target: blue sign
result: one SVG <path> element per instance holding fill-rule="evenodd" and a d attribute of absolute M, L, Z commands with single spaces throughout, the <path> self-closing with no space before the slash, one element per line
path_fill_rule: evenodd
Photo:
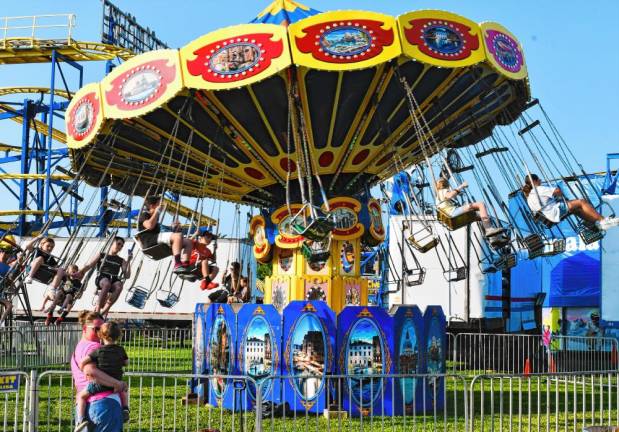
<path fill-rule="evenodd" d="M 231 306 L 226 304 L 211 304 L 206 313 L 206 318 L 208 331 L 206 338 L 206 368 L 209 375 L 220 375 L 210 379 L 209 388 L 209 403 L 214 406 L 222 406 L 228 409 L 234 409 L 234 388 L 232 380 L 222 376 L 237 375 L 238 371 L 235 359 L 235 343 L 237 335 L 236 322 L 236 316 Z"/>
<path fill-rule="evenodd" d="M 6 375 L 2 374 L 0 377 L 0 392 L 8 393 L 9 392 L 17 392 L 19 389 L 19 375 L 14 374 L 10 374 Z"/>
<path fill-rule="evenodd" d="M 426 368 L 426 373 L 430 375 L 440 375 L 445 374 L 446 368 L 446 353 L 447 349 L 446 330 L 446 321 L 445 316 L 440 306 L 428 306 L 424 314 L 425 340 L 424 353 Z M 445 382 L 444 377 L 428 377 L 426 380 L 425 399 L 426 403 L 426 410 L 431 411 L 442 409 L 444 404 L 444 394 Z"/>
<path fill-rule="evenodd" d="M 393 317 L 395 333 L 395 370 L 397 374 L 408 375 L 420 375 L 425 373 L 425 362 L 424 353 L 425 340 L 423 316 L 418 306 L 398 306 Z M 396 384 L 395 407 L 396 415 L 401 415 L 405 413 L 409 415 L 423 411 L 423 378 L 400 378 Z"/>

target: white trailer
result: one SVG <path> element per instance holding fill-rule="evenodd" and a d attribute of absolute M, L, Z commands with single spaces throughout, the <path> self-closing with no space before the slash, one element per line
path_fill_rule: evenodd
<path fill-rule="evenodd" d="M 409 249 L 404 243 L 411 233 L 411 223 L 413 232 L 417 232 L 422 226 L 420 221 L 410 217 L 392 216 L 389 223 L 389 240 L 390 268 L 388 276 L 390 290 L 389 299 L 389 307 L 400 304 L 414 304 L 419 306 L 422 310 L 429 305 L 441 305 L 450 325 L 479 325 L 479 320 L 502 319 L 501 304 L 506 295 L 502 291 L 501 272 L 482 274 L 479 257 L 483 257 L 476 236 L 480 240 L 481 234 L 476 223 L 450 233 L 454 243 L 450 245 L 443 239 L 443 245 L 454 261 L 463 261 L 468 271 L 465 279 L 458 281 L 448 281 L 444 274 L 444 269 L 437 254 L 437 248 L 423 253 L 412 250 L 421 268 L 425 269 L 425 278 L 420 285 L 407 286 L 403 262 L 409 270 L 417 265 Z M 445 228 L 433 220 L 428 219 L 434 230 L 444 239 Z M 443 265 L 447 264 L 444 252 L 440 249 Z"/>
<path fill-rule="evenodd" d="M 172 257 L 155 262 L 142 254 L 136 245 L 132 265 L 132 275 L 125 283 L 124 290 L 110 312 L 110 318 L 116 319 L 157 320 L 191 320 L 196 304 L 208 302 L 207 296 L 199 287 L 199 282 L 184 282 L 181 289 L 181 281 L 172 277 Z M 247 275 L 247 260 L 251 255 L 246 248 L 249 248 L 247 242 L 236 239 L 218 239 L 217 264 L 220 270 L 216 282 L 221 282 L 221 276 L 228 265 L 240 257 L 244 257 L 242 273 Z M 95 286 L 96 270 L 90 278 L 81 298 L 77 300 L 69 316 L 74 317 L 80 311 L 86 309 L 92 310 L 95 303 Z M 47 287 L 39 282 L 33 280 L 27 290 L 34 317 L 45 317 L 44 313 L 40 310 Z M 104 239 L 84 239 L 76 264 L 81 267 L 92 257 L 101 252 L 105 241 Z M 132 286 L 146 288 L 150 293 L 143 309 L 139 309 L 126 302 L 127 294 Z M 163 307 L 157 299 L 158 291 L 170 290 L 175 293 L 180 293 L 179 300 L 172 308 Z M 60 254 L 68 240 L 56 237 L 56 245 L 53 253 Z M 16 297 L 14 303 L 15 316 L 25 316 L 23 307 Z M 133 245 L 133 241 L 128 239 L 120 255 L 125 258 Z M 82 239 L 77 239 L 72 245 L 78 245 Z M 30 239 L 20 239 L 22 244 Z M 175 281 L 171 286 L 171 280 Z"/>

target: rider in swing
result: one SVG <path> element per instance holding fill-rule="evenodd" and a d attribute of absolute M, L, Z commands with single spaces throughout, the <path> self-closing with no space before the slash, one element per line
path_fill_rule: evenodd
<path fill-rule="evenodd" d="M 216 242 L 213 246 L 213 250 L 209 249 L 208 247 L 215 238 L 214 234 L 210 231 L 208 227 L 204 227 L 200 229 L 198 240 L 194 240 L 192 250 L 190 261 L 190 265 L 198 270 L 202 279 L 200 286 L 200 290 L 212 290 L 218 287 L 218 283 L 213 282 L 219 270 L 215 264 L 216 260 Z"/>
<path fill-rule="evenodd" d="M 131 270 L 130 263 L 132 256 L 131 250 L 129 251 L 127 261 L 118 255 L 125 244 L 125 240 L 121 237 L 115 237 L 107 253 L 101 253 L 88 262 L 82 271 L 83 273 L 96 266 L 98 273 L 95 281 L 98 299 L 94 311 L 106 317 L 110 309 L 118 299 L 123 289 L 123 278 L 128 278 L 131 274 Z"/>
<path fill-rule="evenodd" d="M 190 239 L 184 238 L 178 222 L 175 222 L 172 232 L 161 232 L 161 225 L 159 222 L 159 216 L 165 210 L 161 203 L 161 198 L 155 195 L 145 198 L 144 206 L 138 219 L 138 226 L 139 232 L 135 237 L 140 246 L 144 249 L 160 244 L 166 244 L 171 247 L 174 260 L 174 272 L 178 274 L 190 273 L 191 269 L 189 263 L 189 255 L 193 245 Z"/>

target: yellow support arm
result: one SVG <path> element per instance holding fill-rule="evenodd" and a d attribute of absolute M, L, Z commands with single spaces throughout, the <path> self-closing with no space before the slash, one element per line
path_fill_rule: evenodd
<path fill-rule="evenodd" d="M 30 174 L 8 173 L 0 173 L 0 180 L 15 179 L 22 179 L 43 180 L 46 178 L 46 174 Z M 54 174 L 49 177 L 53 180 L 70 180 L 73 178 L 64 174 Z"/>
<path fill-rule="evenodd" d="M 201 225 L 206 225 L 213 226 L 217 224 L 217 221 L 205 215 L 201 215 L 190 208 L 182 205 L 166 198 L 162 199 L 162 203 L 166 208 L 166 212 L 173 214 L 177 214 L 187 219 L 200 220 Z"/>

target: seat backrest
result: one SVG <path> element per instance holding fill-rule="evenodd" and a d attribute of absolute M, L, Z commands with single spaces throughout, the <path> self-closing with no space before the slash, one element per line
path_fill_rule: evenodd
<path fill-rule="evenodd" d="M 172 255 L 172 250 L 170 246 L 162 243 L 158 243 L 154 245 L 147 248 L 142 249 L 143 254 L 148 257 L 154 260 L 160 260 L 168 257 Z"/>

